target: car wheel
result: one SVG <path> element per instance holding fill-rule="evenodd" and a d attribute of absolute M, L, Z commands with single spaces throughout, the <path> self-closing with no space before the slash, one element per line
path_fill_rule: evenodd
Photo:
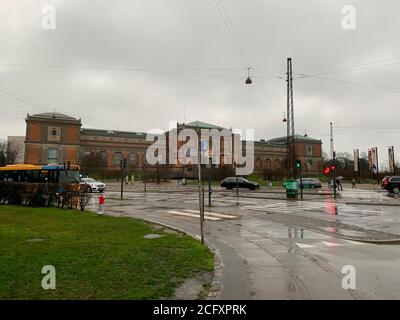
<path fill-rule="evenodd" d="M 315 188 L 315 185 L 311 185 L 310 188 L 313 189 Z"/>
<path fill-rule="evenodd" d="M 400 191 L 399 187 L 394 187 L 392 191 L 393 193 L 398 194 L 400 193 Z"/>
<path fill-rule="evenodd" d="M 86 192 L 91 193 L 92 193 L 92 188 L 89 186 L 86 187 Z"/>

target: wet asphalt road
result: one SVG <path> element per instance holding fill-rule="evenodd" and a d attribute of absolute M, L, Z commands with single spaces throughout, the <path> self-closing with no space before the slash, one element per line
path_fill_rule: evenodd
<path fill-rule="evenodd" d="M 382 245 L 346 240 L 346 237 L 361 239 L 380 240 L 400 238 L 400 206 L 392 205 L 346 204 L 349 200 L 372 199 L 376 202 L 384 196 L 377 189 L 368 191 L 348 191 L 343 197 L 341 203 L 336 203 L 328 196 L 304 202 L 253 198 L 258 193 L 250 192 L 240 192 L 241 198 L 236 198 L 233 193 L 213 193 L 213 208 L 206 208 L 205 239 L 216 248 L 221 258 L 221 276 L 216 278 L 222 282 L 215 298 L 222 299 L 400 299 L 400 245 Z M 125 193 L 124 200 L 119 200 L 119 191 L 107 191 L 106 196 L 105 214 L 135 217 L 165 224 L 199 236 L 198 195 L 194 192 L 169 192 L 160 188 L 159 192 L 130 191 Z M 342 268 L 347 265 L 355 266 L 356 273 L 356 290 L 342 288 Z M 93 194 L 90 208 L 96 211 L 98 195 Z"/>

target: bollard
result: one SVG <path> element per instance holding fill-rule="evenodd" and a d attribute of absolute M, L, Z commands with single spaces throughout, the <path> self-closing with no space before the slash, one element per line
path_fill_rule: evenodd
<path fill-rule="evenodd" d="M 104 207 L 105 198 L 104 193 L 101 193 L 99 199 L 99 209 L 97 213 L 100 215 L 104 214 L 103 213 L 103 205 Z"/>

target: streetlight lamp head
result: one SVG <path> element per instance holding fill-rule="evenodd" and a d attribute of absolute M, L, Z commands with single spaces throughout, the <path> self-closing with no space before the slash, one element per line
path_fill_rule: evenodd
<path fill-rule="evenodd" d="M 247 84 L 252 84 L 252 81 L 250 75 L 250 67 L 248 67 L 248 76 L 245 82 Z"/>

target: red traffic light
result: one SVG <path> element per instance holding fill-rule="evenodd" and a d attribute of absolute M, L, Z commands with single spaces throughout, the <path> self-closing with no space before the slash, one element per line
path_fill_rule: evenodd
<path fill-rule="evenodd" d="M 330 172 L 330 167 L 326 167 L 323 169 L 323 173 L 326 175 L 328 175 Z"/>
<path fill-rule="evenodd" d="M 334 171 L 335 170 L 335 166 L 333 165 L 331 165 L 330 168 L 331 171 Z"/>

